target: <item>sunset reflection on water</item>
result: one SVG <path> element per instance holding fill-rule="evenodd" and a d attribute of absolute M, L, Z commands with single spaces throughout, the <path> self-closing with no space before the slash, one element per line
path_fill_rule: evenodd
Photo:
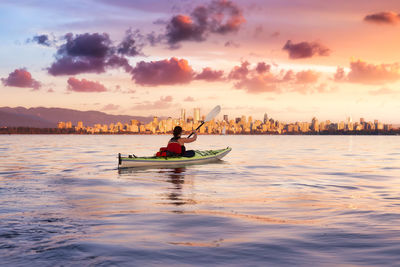
<path fill-rule="evenodd" d="M 192 148 L 217 148 L 229 145 L 233 147 L 232 152 L 220 163 L 168 169 L 130 169 L 117 171 L 117 152 L 134 152 L 138 155 L 151 155 L 165 140 L 165 136 L 1 136 L 1 145 L 8 155 L 19 154 L 15 157 L 0 156 L 1 206 L 0 255 L 8 265 L 24 265 L 32 262 L 77 263 L 83 260 L 89 264 L 190 264 L 207 264 L 214 262 L 229 265 L 262 265 L 266 262 L 276 265 L 307 265 L 313 263 L 355 265 L 368 265 L 398 262 L 400 219 L 400 179 L 400 143 L 397 137 L 299 136 L 256 136 L 243 145 L 242 136 L 201 136 Z"/>

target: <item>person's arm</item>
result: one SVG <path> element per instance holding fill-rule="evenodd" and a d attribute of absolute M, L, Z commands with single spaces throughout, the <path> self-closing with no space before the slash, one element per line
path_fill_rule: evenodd
<path fill-rule="evenodd" d="M 194 130 L 193 135 L 193 136 L 189 138 L 181 138 L 180 137 L 179 142 L 182 146 L 185 143 L 190 143 L 196 141 L 197 137 L 197 134 Z"/>

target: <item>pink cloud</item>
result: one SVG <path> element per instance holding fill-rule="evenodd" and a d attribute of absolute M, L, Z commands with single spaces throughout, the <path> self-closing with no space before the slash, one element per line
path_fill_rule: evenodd
<path fill-rule="evenodd" d="M 118 105 L 112 104 L 108 104 L 104 106 L 101 110 L 105 111 L 109 111 L 118 110 L 120 106 Z"/>
<path fill-rule="evenodd" d="M 68 78 L 68 91 L 81 92 L 104 92 L 108 90 L 103 86 L 103 85 L 98 82 L 89 81 L 85 79 L 80 80 L 73 77 Z"/>
<path fill-rule="evenodd" d="M 310 58 L 314 56 L 329 56 L 331 50 L 325 46 L 317 42 L 306 42 L 294 43 L 290 40 L 289 39 L 283 48 L 283 50 L 286 50 L 289 54 L 289 58 L 294 59 Z"/>
<path fill-rule="evenodd" d="M 384 11 L 386 12 L 381 12 L 370 14 L 364 17 L 364 21 L 379 24 L 392 24 L 392 25 L 396 24 L 400 22 L 400 14 L 390 11 Z"/>
<path fill-rule="evenodd" d="M 195 79 L 199 80 L 212 81 L 216 81 L 223 80 L 223 77 L 224 71 L 220 70 L 213 70 L 209 67 L 205 67 L 207 68 L 203 68 L 202 72 L 196 75 Z"/>
<path fill-rule="evenodd" d="M 305 71 L 301 71 L 297 73 L 296 74 L 296 82 L 301 84 L 305 84 L 314 83 L 318 81 L 320 75 L 318 72 L 311 70 L 307 70 Z"/>
<path fill-rule="evenodd" d="M 281 70 L 277 72 L 271 72 L 271 65 L 268 65 L 263 62 L 259 62 L 255 68 L 250 68 L 250 63 L 244 62 L 239 66 L 235 66 L 228 77 L 232 80 L 235 80 L 235 88 L 247 91 L 249 93 L 255 93 L 255 94 L 267 92 L 280 93 L 285 91 L 290 92 L 309 93 L 320 92 L 324 92 L 324 90 L 318 90 L 312 86 L 318 81 L 321 73 L 311 70 L 306 70 L 298 72 L 297 73 L 291 70 Z"/>
<path fill-rule="evenodd" d="M 175 84 L 186 84 L 191 82 L 193 78 L 194 73 L 192 68 L 189 64 L 187 60 L 183 59 L 179 59 L 173 57 L 168 60 L 168 59 L 157 61 L 146 62 L 142 61 L 137 63 L 135 67 L 132 71 L 132 79 L 138 84 L 145 86 L 174 85 Z"/>
<path fill-rule="evenodd" d="M 185 98 L 184 101 L 187 102 L 194 102 L 195 100 L 193 97 L 189 96 Z"/>
<path fill-rule="evenodd" d="M 376 65 L 374 64 L 370 64 L 360 60 L 350 62 L 350 71 L 347 75 L 342 67 L 338 67 L 337 71 L 334 76 L 335 81 L 350 82 L 354 83 L 371 84 L 377 84 L 395 82 L 400 79 L 400 63 L 386 64 L 380 64 Z"/>
<path fill-rule="evenodd" d="M 34 88 L 32 89 L 37 90 L 41 87 L 41 83 L 32 78 L 32 76 L 30 72 L 23 68 L 19 69 L 16 69 L 12 72 L 11 72 L 7 78 L 2 78 L 1 80 L 4 86 L 8 86 L 26 88 Z"/>
<path fill-rule="evenodd" d="M 246 61 L 243 61 L 240 66 L 235 66 L 231 72 L 230 73 L 228 77 L 230 79 L 232 79 L 237 80 L 246 78 L 249 72 L 249 68 L 250 63 Z"/>
<path fill-rule="evenodd" d="M 163 97 L 160 97 L 160 99 L 156 101 L 152 102 L 151 101 L 147 101 L 143 103 L 140 103 L 132 107 L 132 109 L 137 110 L 154 110 L 167 109 L 171 107 L 172 105 L 173 97 L 171 96 L 167 96 Z"/>

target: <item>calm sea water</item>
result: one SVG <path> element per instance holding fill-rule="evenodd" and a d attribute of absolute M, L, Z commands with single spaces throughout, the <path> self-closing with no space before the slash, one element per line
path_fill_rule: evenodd
<path fill-rule="evenodd" d="M 230 146 L 234 149 L 221 163 L 193 166 L 177 169 L 130 170 L 117 172 L 117 152 L 151 155 L 168 140 L 168 136 L 134 136 L 12 135 L 0 137 L 0 266 L 134 266 L 171 265 L 286 266 L 290 265 L 303 266 L 400 266 L 400 136 L 200 136 L 197 142 L 187 146 L 193 149 L 209 149 Z"/>

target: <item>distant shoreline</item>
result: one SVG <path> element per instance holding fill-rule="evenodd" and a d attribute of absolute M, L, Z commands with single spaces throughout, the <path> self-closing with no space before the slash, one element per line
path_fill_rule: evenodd
<path fill-rule="evenodd" d="M 146 132 L 140 133 L 128 132 L 124 131 L 109 133 L 111 132 L 104 132 L 94 133 L 82 131 L 77 131 L 73 129 L 44 128 L 19 127 L 2 127 L 0 130 L 0 135 L 171 135 L 172 133 L 156 133 Z M 267 135 L 307 135 L 311 136 L 320 135 L 400 135 L 400 129 L 393 129 L 389 131 L 379 130 L 372 130 L 350 131 L 340 131 L 328 130 L 320 132 L 285 132 L 281 133 L 275 132 L 270 132 L 230 133 L 223 134 L 211 133 L 212 134 L 204 133 L 199 133 L 199 135 Z M 191 132 L 187 132 L 184 134 L 188 134 Z"/>

